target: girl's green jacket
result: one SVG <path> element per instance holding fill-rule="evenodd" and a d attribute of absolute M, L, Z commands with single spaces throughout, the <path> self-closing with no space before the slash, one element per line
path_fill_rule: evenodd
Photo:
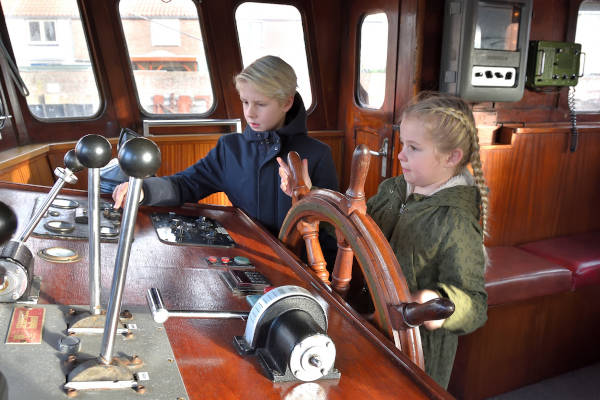
<path fill-rule="evenodd" d="M 482 326 L 487 318 L 487 294 L 484 287 L 485 257 L 482 239 L 482 229 L 479 223 L 480 213 L 479 209 L 480 197 L 477 187 L 470 185 L 472 178 L 467 171 L 452 179 L 433 195 L 410 194 L 407 198 L 407 184 L 403 176 L 391 178 L 381 183 L 377 194 L 368 201 L 368 212 L 380 228 L 392 247 L 406 279 L 411 293 L 424 289 L 431 289 L 455 303 L 455 313 L 445 321 L 442 328 L 432 331 L 420 328 L 426 372 L 444 388 L 448 385 L 458 342 L 458 335 L 469 333 Z"/>

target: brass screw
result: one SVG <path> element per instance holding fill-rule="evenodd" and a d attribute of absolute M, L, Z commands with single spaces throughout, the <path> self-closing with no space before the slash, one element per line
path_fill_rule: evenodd
<path fill-rule="evenodd" d="M 124 333 L 125 338 L 129 339 L 133 337 L 133 332 L 129 330 L 128 331 Z"/>
<path fill-rule="evenodd" d="M 135 389 L 137 393 L 142 394 L 144 394 L 146 390 L 145 386 L 141 385 L 138 385 Z"/>
<path fill-rule="evenodd" d="M 132 360 L 132 364 L 137 365 L 142 364 L 142 360 L 140 359 L 138 355 L 133 355 Z"/>
<path fill-rule="evenodd" d="M 120 315 L 121 318 L 126 319 L 131 319 L 132 317 L 132 313 L 128 310 L 123 310 Z"/>
<path fill-rule="evenodd" d="M 68 388 L 66 393 L 67 397 L 72 398 L 76 397 L 78 394 L 77 390 L 70 388 Z"/>

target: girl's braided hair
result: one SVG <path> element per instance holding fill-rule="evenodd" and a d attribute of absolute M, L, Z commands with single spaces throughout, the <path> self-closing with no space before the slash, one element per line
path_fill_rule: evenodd
<path fill-rule="evenodd" d="M 458 148 L 463 151 L 463 157 L 457 166 L 456 174 L 470 163 L 473 171 L 475 182 L 481 197 L 481 207 L 482 223 L 484 235 L 488 233 L 488 194 L 489 190 L 486 185 L 482 169 L 478 134 L 471 108 L 462 99 L 446 94 L 434 92 L 421 92 L 408 104 L 403 113 L 403 119 L 409 116 L 417 116 L 424 121 L 426 128 L 438 151 L 446 153 Z"/>

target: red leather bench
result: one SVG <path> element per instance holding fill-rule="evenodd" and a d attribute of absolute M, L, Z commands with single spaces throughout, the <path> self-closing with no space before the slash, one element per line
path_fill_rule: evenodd
<path fill-rule="evenodd" d="M 584 233 L 552 238 L 528 243 L 518 246 L 519 248 L 567 268 L 571 271 L 573 276 L 572 285 L 573 290 L 584 286 L 600 284 L 600 232 L 588 232 Z"/>
<path fill-rule="evenodd" d="M 572 272 L 568 269 L 544 258 L 532 254 L 513 246 L 500 246 L 487 248 L 490 264 L 486 271 L 486 290 L 488 294 L 488 305 L 503 304 L 562 292 L 571 290 L 572 278 Z"/>
<path fill-rule="evenodd" d="M 488 294 L 488 320 L 483 327 L 470 334 L 460 337 L 449 389 L 456 398 L 468 400 L 478 400 L 502 393 L 590 363 L 588 359 L 581 360 L 579 354 L 590 354 L 591 359 L 597 356 L 590 351 L 582 352 L 589 338 L 579 332 L 580 325 L 569 327 L 568 318 L 581 314 L 579 318 L 594 321 L 594 313 L 580 314 L 581 305 L 589 302 L 587 297 L 579 298 L 580 293 L 572 291 L 573 271 L 549 259 L 535 255 L 516 246 L 487 247 L 490 264 L 486 271 L 486 290 Z M 563 354 L 570 355 L 575 354 L 572 361 L 561 358 Z M 596 332 L 593 328 L 583 332 Z"/>

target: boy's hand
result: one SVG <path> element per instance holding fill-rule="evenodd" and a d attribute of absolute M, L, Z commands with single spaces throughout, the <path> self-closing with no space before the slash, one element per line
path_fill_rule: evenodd
<path fill-rule="evenodd" d="M 114 209 L 119 209 L 123 204 L 125 200 L 127 192 L 128 192 L 128 182 L 124 182 L 115 187 L 115 188 L 112 194 L 112 197 L 114 201 Z"/>
<path fill-rule="evenodd" d="M 293 189 L 292 184 L 292 174 L 290 169 L 286 162 L 285 163 L 281 157 L 277 157 L 277 161 L 279 165 L 279 173 L 281 180 L 280 189 L 286 194 L 291 197 Z M 308 168 L 308 163 L 307 159 L 302 159 L 302 172 L 304 181 L 308 189 L 312 188 L 312 183 L 309 175 Z"/>

